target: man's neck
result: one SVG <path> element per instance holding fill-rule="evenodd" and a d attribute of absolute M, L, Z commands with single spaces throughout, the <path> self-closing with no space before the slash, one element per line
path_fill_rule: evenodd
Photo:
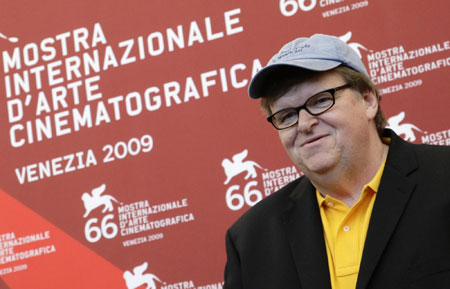
<path fill-rule="evenodd" d="M 343 202 L 349 207 L 352 207 L 360 198 L 363 187 L 371 181 L 380 167 L 386 159 L 389 147 L 380 141 L 374 142 L 372 148 L 368 149 L 368 152 L 366 156 L 361 158 L 355 163 L 345 168 L 339 167 L 334 168 L 324 174 L 310 176 L 310 180 L 323 196 L 329 195 L 334 198 Z"/>

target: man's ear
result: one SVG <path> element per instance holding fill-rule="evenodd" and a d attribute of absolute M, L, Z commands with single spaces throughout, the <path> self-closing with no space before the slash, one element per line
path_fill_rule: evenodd
<path fill-rule="evenodd" d="M 371 90 L 366 90 L 362 95 L 366 108 L 366 113 L 368 118 L 370 119 L 374 119 L 376 114 L 378 110 L 379 104 L 378 98 L 375 91 Z"/>

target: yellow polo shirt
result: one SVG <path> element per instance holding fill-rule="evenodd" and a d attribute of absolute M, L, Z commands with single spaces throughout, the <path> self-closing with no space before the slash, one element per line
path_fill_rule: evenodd
<path fill-rule="evenodd" d="M 376 196 L 385 164 L 384 160 L 375 176 L 363 189 L 360 199 L 350 208 L 342 202 L 333 198 L 328 195 L 324 197 L 316 190 L 316 193 L 323 225 L 331 280 L 332 289 L 348 289 L 355 288 L 356 284 L 365 241 L 371 215 Z"/>

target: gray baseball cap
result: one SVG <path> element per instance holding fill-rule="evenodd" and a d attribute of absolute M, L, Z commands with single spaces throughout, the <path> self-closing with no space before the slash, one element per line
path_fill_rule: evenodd
<path fill-rule="evenodd" d="M 315 34 L 310 37 L 304 37 L 298 38 L 284 45 L 277 54 L 272 57 L 266 66 L 256 73 L 249 86 L 249 93 L 250 97 L 256 99 L 262 97 L 263 93 L 264 84 L 270 82 L 271 74 L 275 73 L 284 67 L 298 67 L 304 69 L 316 71 L 326 71 L 334 68 L 340 65 L 345 65 L 369 77 L 366 69 L 358 54 L 348 45 L 337 37 L 323 34 Z"/>

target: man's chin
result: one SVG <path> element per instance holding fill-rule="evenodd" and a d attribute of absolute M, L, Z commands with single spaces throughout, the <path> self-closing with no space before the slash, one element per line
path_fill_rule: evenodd
<path fill-rule="evenodd" d="M 333 168 L 335 167 L 336 162 L 334 161 L 334 157 L 328 154 L 322 154 L 318 153 L 320 154 L 314 154 L 308 157 L 304 158 L 303 159 L 303 160 L 299 166 L 300 167 L 302 172 L 307 175 L 309 173 L 320 174 L 324 174 L 328 172 Z"/>

